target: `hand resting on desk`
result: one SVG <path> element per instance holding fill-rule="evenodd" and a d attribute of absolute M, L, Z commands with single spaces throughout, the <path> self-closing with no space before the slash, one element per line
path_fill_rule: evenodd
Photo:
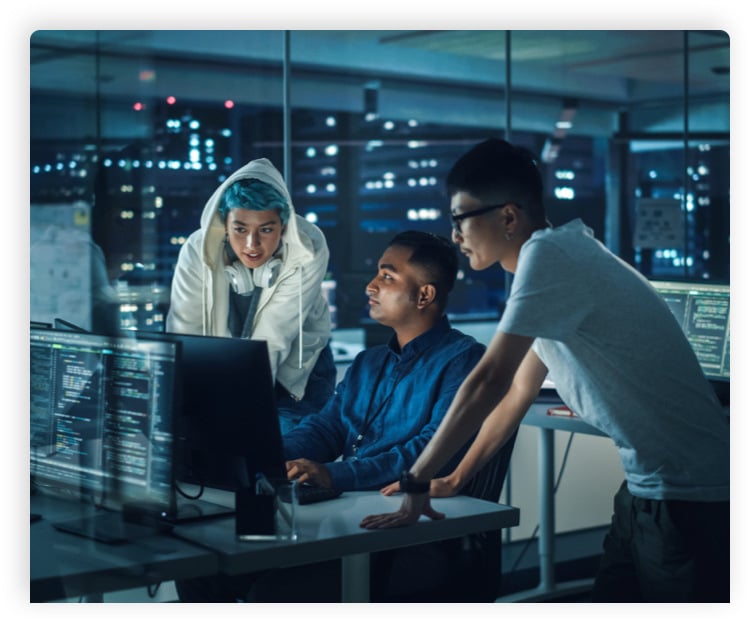
<path fill-rule="evenodd" d="M 430 504 L 430 496 L 427 492 L 423 494 L 409 494 L 405 495 L 400 509 L 395 512 L 367 516 L 360 523 L 360 527 L 368 529 L 389 528 L 407 526 L 416 523 L 423 514 L 433 520 L 443 519 L 445 514 L 437 511 L 432 508 Z"/>

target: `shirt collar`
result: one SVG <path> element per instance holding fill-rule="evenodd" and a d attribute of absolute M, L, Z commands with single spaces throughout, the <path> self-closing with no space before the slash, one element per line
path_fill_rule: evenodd
<path fill-rule="evenodd" d="M 395 333 L 390 339 L 388 343 L 389 350 L 396 356 L 404 360 L 408 360 L 418 355 L 426 350 L 436 342 L 451 329 L 447 316 L 443 315 L 430 329 L 413 339 L 404 346 L 403 350 L 400 350 Z"/>

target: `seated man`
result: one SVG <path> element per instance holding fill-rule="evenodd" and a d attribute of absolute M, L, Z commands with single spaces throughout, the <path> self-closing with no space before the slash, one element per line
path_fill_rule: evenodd
<path fill-rule="evenodd" d="M 377 276 L 366 286 L 371 318 L 395 331 L 388 344 L 368 348 L 357 356 L 323 410 L 304 419 L 298 427 L 283 436 L 289 477 L 343 490 L 376 490 L 393 481 L 412 464 L 433 435 L 463 379 L 483 355 L 484 346 L 450 326 L 445 314 L 448 295 L 455 282 L 458 262 L 455 247 L 443 238 L 427 233 L 412 231 L 399 234 L 391 241 L 379 261 Z M 220 576 L 176 583 L 182 601 L 338 601 L 340 597 L 340 561 L 329 562 L 236 577 Z M 411 547 L 372 556 L 372 600 L 400 600 L 402 595 L 451 584 L 451 576 L 457 572 L 450 559 L 461 542 L 454 540 L 428 546 Z M 447 474 L 460 460 L 461 453 L 446 468 Z M 423 581 L 419 586 L 410 581 L 416 575 Z"/>

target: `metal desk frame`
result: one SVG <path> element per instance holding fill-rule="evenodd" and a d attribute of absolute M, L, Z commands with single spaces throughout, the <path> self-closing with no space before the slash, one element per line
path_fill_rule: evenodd
<path fill-rule="evenodd" d="M 554 432 L 558 430 L 600 436 L 607 436 L 596 428 L 575 417 L 546 415 L 549 407 L 557 406 L 547 402 L 539 402 L 531 405 L 521 424 L 538 427 L 539 431 L 539 524 L 538 550 L 540 569 L 540 583 L 536 588 L 502 596 L 496 602 L 531 602 L 544 601 L 580 592 L 589 589 L 593 584 L 593 578 L 562 583 L 556 582 L 554 573 L 555 555 L 555 461 Z"/>

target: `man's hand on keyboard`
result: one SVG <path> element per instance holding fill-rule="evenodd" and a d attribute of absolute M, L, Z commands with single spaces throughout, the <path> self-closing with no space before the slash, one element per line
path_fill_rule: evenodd
<path fill-rule="evenodd" d="M 301 484 L 307 482 L 321 487 L 332 488 L 332 481 L 330 475 L 326 467 L 323 465 L 311 460 L 301 458 L 292 460 L 286 462 L 287 477 L 290 479 L 296 479 Z"/>

